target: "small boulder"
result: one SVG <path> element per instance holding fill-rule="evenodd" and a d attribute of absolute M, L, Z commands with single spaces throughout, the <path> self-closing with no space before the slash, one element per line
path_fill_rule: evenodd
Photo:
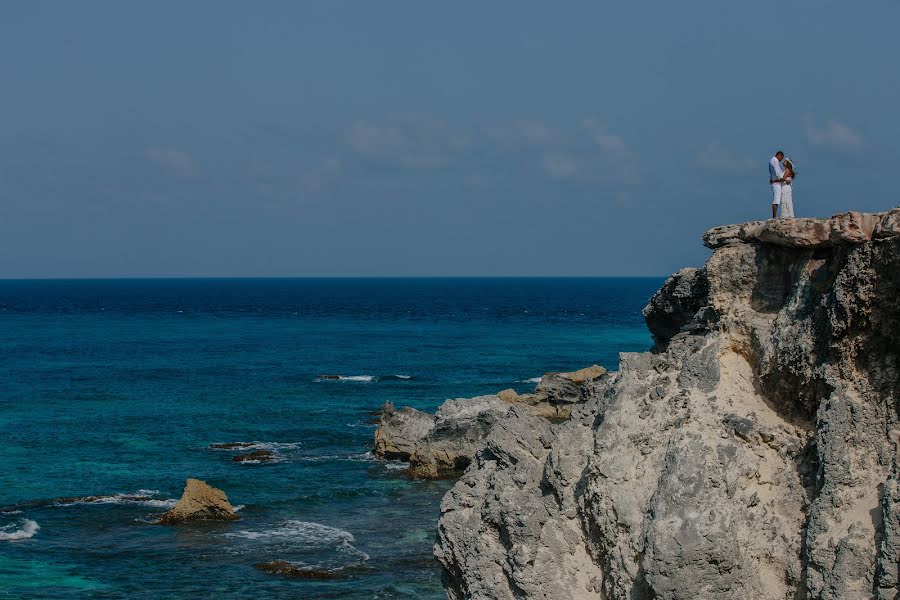
<path fill-rule="evenodd" d="M 275 461 L 276 456 L 275 452 L 268 450 L 255 450 L 246 454 L 240 454 L 233 457 L 232 461 L 240 463 L 245 462 L 255 463 L 256 462 L 262 463 Z"/>
<path fill-rule="evenodd" d="M 606 374 L 606 369 L 598 365 L 594 365 L 572 372 L 550 373 L 544 374 L 536 388 L 536 394 L 552 404 L 573 404 L 581 401 L 583 385 L 587 382 L 592 381 Z"/>
<path fill-rule="evenodd" d="M 515 403 L 517 400 L 519 395 L 514 389 L 510 388 L 509 389 L 505 389 L 497 393 L 497 396 L 503 401 L 509 403 Z"/>
<path fill-rule="evenodd" d="M 705 246 L 711 249 L 715 249 L 727 245 L 741 242 L 739 235 L 741 227 L 740 224 L 719 226 L 708 230 L 703 234 L 702 239 Z"/>
<path fill-rule="evenodd" d="M 201 480 L 187 479 L 183 493 L 176 506 L 164 514 L 159 523 L 166 525 L 173 525 L 185 522 L 202 521 L 233 521 L 238 519 L 225 493 Z"/>
<path fill-rule="evenodd" d="M 871 240 L 875 229 L 881 218 L 882 214 L 865 213 L 850 211 L 833 216 L 830 220 L 831 230 L 831 241 L 836 244 L 861 244 Z"/>
<path fill-rule="evenodd" d="M 883 215 L 876 226 L 872 236 L 878 239 L 900 236 L 900 208 L 894 208 Z"/>

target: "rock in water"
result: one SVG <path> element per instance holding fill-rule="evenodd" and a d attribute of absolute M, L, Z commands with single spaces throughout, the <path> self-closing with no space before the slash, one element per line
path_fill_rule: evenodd
<path fill-rule="evenodd" d="M 238 519 L 224 492 L 198 479 L 187 479 L 183 493 L 177 505 L 163 515 L 159 524 L 172 525 L 184 522 L 205 521 L 233 521 Z"/>
<path fill-rule="evenodd" d="M 267 562 L 254 564 L 254 568 L 263 572 L 280 575 L 289 578 L 324 580 L 336 579 L 338 576 L 337 572 L 327 570 L 313 569 L 293 564 L 287 561 L 281 560 Z"/>
<path fill-rule="evenodd" d="M 619 370 L 596 380 L 564 423 L 552 425 L 518 403 L 493 425 L 464 475 L 443 499 L 435 553 L 444 567 L 448 598 L 537 599 L 682 600 L 697 599 L 834 600 L 900 597 L 900 272 L 900 210 L 880 215 L 847 213 L 827 219 L 783 219 L 716 228 L 703 237 L 714 252 L 703 268 L 680 271 L 666 282 L 643 312 L 656 345 L 652 353 L 621 353 Z"/>
<path fill-rule="evenodd" d="M 273 462 L 276 458 L 275 452 L 270 450 L 255 450 L 245 454 L 240 454 L 233 457 L 231 462 L 262 463 Z"/>
<path fill-rule="evenodd" d="M 385 403 L 381 412 L 380 426 L 375 433 L 375 455 L 391 460 L 407 460 L 416 450 L 418 446 L 434 427 L 435 416 L 412 408 L 395 409 L 393 403 Z"/>

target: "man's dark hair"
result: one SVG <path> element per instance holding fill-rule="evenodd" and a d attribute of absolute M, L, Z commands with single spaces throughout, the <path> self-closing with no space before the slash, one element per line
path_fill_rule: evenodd
<path fill-rule="evenodd" d="M 775 156 L 781 155 L 784 156 L 784 152 L 782 150 L 778 150 L 777 152 L 776 150 Z"/>

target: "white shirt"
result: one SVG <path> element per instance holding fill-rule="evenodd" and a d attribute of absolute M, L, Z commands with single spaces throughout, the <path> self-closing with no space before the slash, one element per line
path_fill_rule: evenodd
<path fill-rule="evenodd" d="M 777 179 L 782 179 L 784 172 L 781 162 L 776 158 L 778 157 L 773 156 L 769 162 L 769 168 L 770 180 Z"/>

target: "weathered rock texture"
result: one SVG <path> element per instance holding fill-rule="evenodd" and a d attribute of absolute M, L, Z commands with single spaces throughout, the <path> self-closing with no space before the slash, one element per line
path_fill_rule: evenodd
<path fill-rule="evenodd" d="M 519 395 L 509 388 L 494 395 L 448 400 L 442 404 L 434 415 L 410 408 L 397 409 L 390 403 L 383 405 L 379 429 L 375 433 L 375 454 L 383 458 L 410 461 L 409 473 L 415 477 L 432 478 L 455 477 L 468 467 L 477 450 L 483 446 L 486 438 L 498 421 L 505 419 L 512 405 L 522 405 L 525 411 L 534 416 L 560 421 L 569 417 L 573 407 L 590 396 L 591 385 L 607 373 L 603 367 L 595 365 L 573 372 L 544 374 L 533 393 Z"/>
<path fill-rule="evenodd" d="M 164 514 L 159 524 L 172 525 L 186 522 L 201 521 L 232 521 L 238 519 L 224 492 L 207 484 L 203 481 L 195 479 L 187 479 L 183 493 L 176 506 Z"/>
<path fill-rule="evenodd" d="M 444 499 L 435 553 L 445 568 L 445 584 L 449 598 L 528 599 L 844 599 L 897 597 L 900 559 L 900 487 L 898 402 L 900 395 L 900 208 L 882 215 L 849 213 L 828 219 L 770 221 L 716 228 L 703 237 L 715 251 L 703 269 L 680 270 L 663 286 L 644 311 L 656 344 L 654 352 L 621 354 L 619 371 L 594 382 L 589 396 L 565 423 L 553 424 L 516 405 L 494 426 L 470 467 Z"/>

